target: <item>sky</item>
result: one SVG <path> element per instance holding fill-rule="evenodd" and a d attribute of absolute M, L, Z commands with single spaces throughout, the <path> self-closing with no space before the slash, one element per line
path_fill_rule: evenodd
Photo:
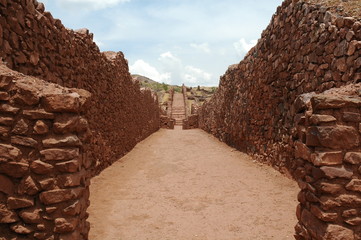
<path fill-rule="evenodd" d="M 283 2 L 281 0 L 129 0 L 41 0 L 45 5 L 46 10 L 51 12 L 53 17 L 61 20 L 65 27 L 74 29 L 87 28 L 94 34 L 94 39 L 101 51 L 122 51 L 128 61 L 130 73 L 143 75 L 159 82 L 177 85 L 184 84 L 188 86 L 218 86 L 220 76 L 224 74 L 229 66 L 240 62 L 248 51 L 256 44 L 262 33 L 269 23 L 278 6 Z"/>

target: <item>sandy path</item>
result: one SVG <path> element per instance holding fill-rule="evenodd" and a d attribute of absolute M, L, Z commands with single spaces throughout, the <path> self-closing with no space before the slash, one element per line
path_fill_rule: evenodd
<path fill-rule="evenodd" d="M 162 129 L 139 144 L 127 155 L 92 180 L 89 213 L 89 220 L 91 224 L 90 239 L 95 240 L 231 240 L 293 239 L 293 229 L 296 223 L 295 211 L 298 187 L 294 182 L 284 177 L 271 168 L 255 163 L 246 155 L 235 150 L 220 142 L 212 136 L 200 130 L 166 130 Z"/>

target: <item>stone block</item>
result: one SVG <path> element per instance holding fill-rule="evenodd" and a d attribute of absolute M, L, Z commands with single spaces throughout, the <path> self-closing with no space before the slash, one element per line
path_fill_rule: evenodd
<path fill-rule="evenodd" d="M 354 194 L 341 194 L 341 195 L 335 198 L 335 200 L 341 204 L 341 205 L 354 208 L 361 207 L 361 199 L 358 195 Z"/>
<path fill-rule="evenodd" d="M 355 217 L 353 218 L 352 218 L 345 220 L 346 223 L 353 226 L 357 226 L 361 225 L 361 218 L 359 217 Z"/>
<path fill-rule="evenodd" d="M 55 224 L 54 232 L 59 233 L 65 233 L 74 231 L 78 224 L 78 218 L 67 218 L 69 219 L 62 218 L 58 218 L 54 220 Z"/>
<path fill-rule="evenodd" d="M 357 113 L 349 112 L 344 112 L 342 116 L 342 120 L 348 122 L 360 122 L 361 120 L 361 114 Z"/>
<path fill-rule="evenodd" d="M 12 126 L 14 121 L 14 118 L 10 117 L 0 117 L 0 124 L 3 125 L 8 126 Z"/>
<path fill-rule="evenodd" d="M 0 174 L 0 192 L 2 192 L 8 195 L 12 195 L 14 192 L 14 185 L 10 178 L 7 177 L 7 176 Z"/>
<path fill-rule="evenodd" d="M 79 133 L 86 131 L 88 126 L 88 122 L 83 118 L 78 116 L 74 116 L 63 114 L 56 118 L 56 119 L 53 126 L 54 126 L 54 131 L 61 134 L 70 133 L 76 132 Z"/>
<path fill-rule="evenodd" d="M 330 183 L 324 182 L 322 182 L 318 184 L 318 189 L 324 193 L 328 193 L 333 195 L 338 193 L 341 192 L 342 192 L 343 188 L 344 190 L 343 185 Z"/>
<path fill-rule="evenodd" d="M 332 240 L 354 240 L 354 232 L 350 229 L 344 227 L 340 225 L 331 224 L 329 225 L 328 225 L 323 239 Z"/>
<path fill-rule="evenodd" d="M 77 172 L 79 169 L 79 160 L 70 160 L 72 161 L 61 162 L 63 163 L 58 163 L 55 165 L 58 170 L 62 172 L 66 172 L 71 173 Z"/>
<path fill-rule="evenodd" d="M 361 180 L 359 179 L 352 179 L 346 186 L 346 188 L 347 190 L 361 192 Z"/>
<path fill-rule="evenodd" d="M 75 159 L 79 157 L 79 149 L 77 148 L 62 149 L 58 148 L 50 148 L 52 149 L 48 149 L 40 151 L 40 153 L 44 158 L 45 161 L 64 161 L 71 160 Z M 54 141 L 50 142 L 54 144 Z"/>
<path fill-rule="evenodd" d="M 0 203 L 0 223 L 5 224 L 11 223 L 15 223 L 15 222 L 19 221 L 19 219 L 16 213 L 7 208 L 5 204 Z"/>
<path fill-rule="evenodd" d="M 0 144 L 0 157 L 12 160 L 17 160 L 21 155 L 21 150 L 11 145 L 4 144 Z"/>
<path fill-rule="evenodd" d="M 63 213 L 70 216 L 74 216 L 80 213 L 81 211 L 81 205 L 79 201 L 77 201 L 67 207 L 63 210 Z"/>
<path fill-rule="evenodd" d="M 345 156 L 344 161 L 355 165 L 360 164 L 361 164 L 361 152 L 349 152 L 345 154 Z"/>
<path fill-rule="evenodd" d="M 11 114 L 13 114 L 14 115 L 18 113 L 20 109 L 7 104 L 0 104 L 0 112 Z"/>
<path fill-rule="evenodd" d="M 349 107 L 352 108 L 356 108 L 360 106 L 361 106 L 361 98 L 353 96 L 344 96 L 338 95 L 340 96 L 332 95 L 328 95 L 324 94 L 326 95 L 317 95 L 311 98 L 312 107 L 313 111 L 325 109 L 336 109 Z"/>
<path fill-rule="evenodd" d="M 321 123 L 327 123 L 336 122 L 337 119 L 333 116 L 329 115 L 325 115 L 313 114 L 310 118 L 310 120 L 311 124 L 316 125 L 320 124 Z"/>
<path fill-rule="evenodd" d="M 30 167 L 31 171 L 37 174 L 42 175 L 48 174 L 52 172 L 53 172 L 54 167 L 50 164 L 44 162 L 40 160 L 34 160 L 30 165 Z"/>
<path fill-rule="evenodd" d="M 19 136 L 12 136 L 11 139 L 11 143 L 15 145 L 25 146 L 26 147 L 37 148 L 38 144 L 38 142 L 34 139 L 29 137 Z"/>
<path fill-rule="evenodd" d="M 338 216 L 338 214 L 334 212 L 334 213 L 325 212 L 317 206 L 315 205 L 311 205 L 311 213 L 319 219 L 325 222 L 335 222 L 337 220 Z"/>
<path fill-rule="evenodd" d="M 57 203 L 64 202 L 69 200 L 74 199 L 75 196 L 71 189 L 57 189 L 53 190 L 47 191 L 40 193 L 40 198 L 41 202 L 45 204 L 45 205 L 49 205 Z"/>
<path fill-rule="evenodd" d="M 311 159 L 312 163 L 316 166 L 325 166 L 338 165 L 342 164 L 343 160 L 343 153 L 340 151 L 335 151 L 331 152 L 316 152 L 311 154 Z"/>
<path fill-rule="evenodd" d="M 4 163 L 0 163 L 0 172 L 12 177 L 16 178 L 20 178 L 27 174 L 29 169 L 29 165 L 25 163 L 17 162 L 2 162 Z"/>
<path fill-rule="evenodd" d="M 333 166 L 334 167 L 327 166 L 323 166 L 319 169 L 324 172 L 325 176 L 331 179 L 338 178 L 342 178 L 351 179 L 351 178 L 353 175 L 353 171 L 345 168 L 344 166 L 337 166 L 339 167 Z"/>
<path fill-rule="evenodd" d="M 55 136 L 47 138 L 42 141 L 44 147 L 47 148 L 66 147 L 78 147 L 82 145 L 81 141 L 79 139 L 76 135 L 66 135 L 62 136 Z"/>
<path fill-rule="evenodd" d="M 34 206 L 34 199 L 32 198 L 25 198 L 9 197 L 7 200 L 7 205 L 9 208 L 10 209 L 17 209 L 30 207 Z"/>
<path fill-rule="evenodd" d="M 32 208 L 34 209 L 30 209 L 22 210 L 19 215 L 24 222 L 29 224 L 40 223 L 42 222 L 41 212 L 43 211 L 40 209 Z"/>
<path fill-rule="evenodd" d="M 81 108 L 80 95 L 76 93 L 71 93 L 67 94 L 50 94 L 42 98 L 41 102 L 45 110 L 51 112 L 80 112 Z"/>
<path fill-rule="evenodd" d="M 25 110 L 23 111 L 23 115 L 33 120 L 50 119 L 54 119 L 56 114 L 47 112 L 46 111 L 42 109 L 37 109 L 39 110 Z"/>
<path fill-rule="evenodd" d="M 10 227 L 11 230 L 18 234 L 25 235 L 29 234 L 35 231 L 34 230 L 34 229 L 29 226 L 28 226 L 21 224 L 15 224 Z"/>
<path fill-rule="evenodd" d="M 40 135 L 45 134 L 49 132 L 49 128 L 45 123 L 44 121 L 38 120 L 35 124 L 33 128 L 34 132 Z"/>
<path fill-rule="evenodd" d="M 31 176 L 26 176 L 28 177 L 23 178 L 20 183 L 18 187 L 18 193 L 22 195 L 26 194 L 29 195 L 34 195 L 38 193 L 39 191 L 39 189 L 34 180 Z"/>
<path fill-rule="evenodd" d="M 23 120 L 25 119 L 20 119 L 16 124 L 13 129 L 12 132 L 12 133 L 16 134 L 23 135 L 27 133 L 29 128 L 28 124 Z"/>
<path fill-rule="evenodd" d="M 295 141 L 295 157 L 297 158 L 301 158 L 305 160 L 310 161 L 311 159 L 311 150 L 303 143 L 299 141 Z"/>
<path fill-rule="evenodd" d="M 358 132 L 355 128 L 347 126 L 320 126 L 312 128 L 315 131 L 313 136 L 317 138 L 321 146 L 333 149 L 350 149 L 359 146 L 360 142 L 360 137 Z"/>

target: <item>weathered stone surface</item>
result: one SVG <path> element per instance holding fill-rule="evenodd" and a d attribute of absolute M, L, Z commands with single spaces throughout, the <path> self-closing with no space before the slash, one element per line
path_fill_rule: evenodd
<path fill-rule="evenodd" d="M 346 223 L 350 225 L 355 226 L 361 225 L 361 218 L 359 217 L 355 217 L 353 218 L 352 218 L 345 220 Z"/>
<path fill-rule="evenodd" d="M 29 147 L 36 148 L 38 144 L 38 142 L 32 138 L 28 137 L 18 136 L 12 136 L 11 139 L 11 143 L 15 145 L 19 145 Z"/>
<path fill-rule="evenodd" d="M 343 96 L 323 95 L 317 95 L 311 98 L 312 107 L 314 110 L 327 109 L 335 109 L 347 107 L 357 107 L 361 106 L 361 99 L 356 97 L 350 96 Z"/>
<path fill-rule="evenodd" d="M 336 194 L 340 192 L 344 189 L 342 185 L 338 184 L 326 183 L 328 182 L 322 182 L 321 184 L 320 182 L 319 189 L 322 191 L 326 193 L 335 194 Z"/>
<path fill-rule="evenodd" d="M 0 172 L 12 177 L 17 178 L 23 177 L 28 171 L 29 167 L 29 165 L 25 163 L 17 162 L 6 162 L 4 163 L 0 163 Z"/>
<path fill-rule="evenodd" d="M 77 201 L 75 202 L 69 206 L 64 209 L 63 212 L 65 214 L 70 216 L 74 216 L 80 213 L 81 209 L 81 205 L 79 201 Z"/>
<path fill-rule="evenodd" d="M 55 117 L 56 116 L 52 113 L 46 112 L 45 110 L 41 109 L 37 110 L 25 110 L 23 111 L 23 115 L 29 118 L 34 120 L 43 119 L 54 119 Z"/>
<path fill-rule="evenodd" d="M 54 232 L 59 233 L 63 233 L 70 232 L 74 231 L 78 223 L 78 219 L 76 218 L 67 218 L 69 219 L 62 218 L 58 218 L 54 220 L 55 224 L 55 227 Z"/>
<path fill-rule="evenodd" d="M 348 152 L 348 154 L 347 152 L 344 159 L 346 163 L 347 162 L 353 164 L 361 164 L 361 152 Z"/>
<path fill-rule="evenodd" d="M 22 135 L 27 133 L 28 129 L 29 128 L 27 123 L 23 120 L 25 119 L 20 119 L 16 124 L 13 129 L 12 132 L 13 133 Z"/>
<path fill-rule="evenodd" d="M 329 115 L 324 115 L 314 114 L 310 117 L 310 121 L 313 125 L 317 125 L 321 123 L 326 123 L 335 122 L 336 120 L 337 119 L 333 116 Z"/>
<path fill-rule="evenodd" d="M 71 174 L 61 175 L 59 178 L 59 182 L 61 182 L 62 183 L 64 187 L 73 187 L 80 186 L 81 182 L 82 177 L 83 179 L 84 173 L 73 173 L 75 174 Z"/>
<path fill-rule="evenodd" d="M 83 117 L 69 115 L 65 114 L 63 114 L 56 118 L 56 119 L 54 123 L 54 130 L 55 132 L 64 134 L 65 133 L 71 133 L 76 132 L 80 133 L 86 131 L 87 129 L 88 124 L 86 120 L 87 119 L 81 118 Z"/>
<path fill-rule="evenodd" d="M 48 205 L 63 202 L 73 199 L 75 196 L 71 189 L 56 189 L 54 190 L 46 191 L 41 193 L 40 196 L 40 200 L 46 205 Z"/>
<path fill-rule="evenodd" d="M 43 142 L 43 146 L 47 148 L 64 147 L 77 147 L 82 145 L 81 141 L 79 139 L 76 135 L 67 135 L 65 136 L 56 136 L 45 139 L 41 142 Z"/>
<path fill-rule="evenodd" d="M 58 170 L 62 172 L 66 172 L 73 173 L 78 171 L 79 169 L 79 160 L 71 160 L 66 162 L 58 163 L 55 165 Z"/>
<path fill-rule="evenodd" d="M 10 95 L 6 92 L 0 92 L 0 101 L 8 101 L 10 99 Z"/>
<path fill-rule="evenodd" d="M 52 149 L 48 149 L 40 151 L 40 153 L 44 158 L 45 161 L 63 161 L 75 159 L 78 157 L 79 157 L 79 149 L 77 148 L 62 149 L 56 148 L 50 148 Z M 55 140 L 52 140 L 51 143 L 54 144 Z"/>
<path fill-rule="evenodd" d="M 349 112 L 344 112 L 342 116 L 342 120 L 348 122 L 360 122 L 361 120 L 361 114 Z"/>
<path fill-rule="evenodd" d="M 351 170 L 346 169 L 344 166 L 334 167 L 332 167 L 324 166 L 320 168 L 324 173 L 327 177 L 332 179 L 335 178 L 348 178 L 350 179 L 353 175 L 353 171 Z"/>
<path fill-rule="evenodd" d="M 40 100 L 39 95 L 39 91 L 38 87 L 34 84 L 30 84 L 27 80 L 27 82 L 23 81 L 16 81 L 15 84 L 16 93 L 13 99 L 18 102 L 27 105 L 34 105 L 38 104 Z"/>
<path fill-rule="evenodd" d="M 348 190 L 361 192 L 361 180 L 359 179 L 353 179 L 346 185 L 346 189 Z"/>
<path fill-rule="evenodd" d="M 21 155 L 21 150 L 11 145 L 4 144 L 0 144 L 0 157 L 6 158 L 9 159 L 14 160 L 18 159 Z"/>
<path fill-rule="evenodd" d="M 358 197 L 358 195 L 350 194 L 342 194 L 335 199 L 335 200 L 341 204 L 345 206 L 356 207 L 361 207 L 361 198 Z"/>
<path fill-rule="evenodd" d="M 33 129 L 34 129 L 35 132 L 40 135 L 45 134 L 49 132 L 49 128 L 45 123 L 44 121 L 38 120 L 35 124 Z"/>
<path fill-rule="evenodd" d="M 354 234 L 352 230 L 339 225 L 338 225 L 331 224 L 327 226 L 326 232 L 323 239 L 328 240 L 354 240 Z"/>
<path fill-rule="evenodd" d="M 12 126 L 13 122 L 14 122 L 14 118 L 8 117 L 0 117 L 0 124 L 3 125 L 8 126 Z"/>
<path fill-rule="evenodd" d="M 30 198 L 23 198 L 9 197 L 7 201 L 7 206 L 8 204 L 9 209 L 17 209 L 30 207 L 34 206 L 34 199 Z"/>
<path fill-rule="evenodd" d="M 23 178 L 18 187 L 18 193 L 22 195 L 26 194 L 29 195 L 34 195 L 38 193 L 39 191 L 39 189 L 34 180 L 31 176 L 29 176 L 24 178 Z"/>
<path fill-rule="evenodd" d="M 7 176 L 0 174 L 0 192 L 2 192 L 8 195 L 12 195 L 14 192 L 14 185 L 12 181 Z"/>
<path fill-rule="evenodd" d="M 320 198 L 320 202 L 322 209 L 325 209 L 323 210 L 328 211 L 335 208 L 336 207 L 340 207 L 342 204 L 333 197 L 325 196 L 321 196 Z"/>
<path fill-rule="evenodd" d="M 57 188 L 57 182 L 55 178 L 45 178 L 47 179 L 43 179 L 39 181 L 39 183 L 42 189 L 45 190 L 53 190 Z"/>
<path fill-rule="evenodd" d="M 300 221 L 307 229 L 310 232 L 314 235 L 319 236 L 323 236 L 326 226 L 326 224 L 318 219 L 312 214 L 307 210 L 305 208 L 302 212 L 301 221 Z"/>
<path fill-rule="evenodd" d="M 51 112 L 80 112 L 81 108 L 80 95 L 76 93 L 73 93 L 69 94 L 50 94 L 42 98 L 42 104 L 45 110 Z"/>
<path fill-rule="evenodd" d="M 311 157 L 311 152 L 309 148 L 303 143 L 299 141 L 296 141 L 295 144 L 295 157 L 298 158 L 302 158 L 302 159 L 310 161 Z"/>
<path fill-rule="evenodd" d="M 333 152 L 316 152 L 312 154 L 311 155 L 311 159 L 312 163 L 316 166 L 323 166 L 338 165 L 342 164 L 343 160 L 343 155 L 342 151 L 335 151 Z"/>
<path fill-rule="evenodd" d="M 52 172 L 54 168 L 51 164 L 46 163 L 40 160 L 34 160 L 30 165 L 30 167 L 31 171 L 37 174 L 43 175 L 48 174 Z"/>
<path fill-rule="evenodd" d="M 7 104 L 0 104 L 0 112 L 12 114 L 17 114 L 20 109 Z"/>
<path fill-rule="evenodd" d="M 360 137 L 358 132 L 355 128 L 347 126 L 319 126 L 321 127 L 316 127 L 314 128 L 316 132 L 316 136 L 321 146 L 322 146 L 334 149 L 350 149 L 355 147 L 359 145 L 360 143 Z"/>
<path fill-rule="evenodd" d="M 16 233 L 24 235 L 29 234 L 35 231 L 31 228 L 32 227 L 21 225 L 23 224 L 15 224 L 10 227 L 12 231 L 14 231 Z"/>
<path fill-rule="evenodd" d="M 41 215 L 39 214 L 43 211 L 39 209 L 27 209 L 22 211 L 21 211 L 19 215 L 20 215 L 21 219 L 26 223 L 32 224 L 33 223 L 41 223 L 42 221 Z"/>
<path fill-rule="evenodd" d="M 13 223 L 19 221 L 19 219 L 16 213 L 7 208 L 5 204 L 1 204 L 0 202 L 0 223 Z"/>
<path fill-rule="evenodd" d="M 311 208 L 311 213 L 321 220 L 327 222 L 333 222 L 337 220 L 338 216 L 338 214 L 336 213 L 331 213 L 325 212 L 315 205 L 312 205 Z"/>

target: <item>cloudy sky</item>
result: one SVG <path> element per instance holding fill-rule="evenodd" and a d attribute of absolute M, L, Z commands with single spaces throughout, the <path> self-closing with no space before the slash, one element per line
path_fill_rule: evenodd
<path fill-rule="evenodd" d="M 273 14 L 283 0 L 127 0 L 40 0 L 45 4 L 46 10 L 51 12 L 55 18 L 59 18 L 66 27 L 75 29 L 88 28 L 94 35 L 94 39 L 102 51 L 122 51 L 128 60 L 131 73 L 143 75 L 160 82 L 175 84 L 214 86 L 218 85 L 219 77 L 224 74 L 229 65 L 235 64 L 242 60 L 247 51 L 256 43 L 262 32 L 268 25 Z"/>

